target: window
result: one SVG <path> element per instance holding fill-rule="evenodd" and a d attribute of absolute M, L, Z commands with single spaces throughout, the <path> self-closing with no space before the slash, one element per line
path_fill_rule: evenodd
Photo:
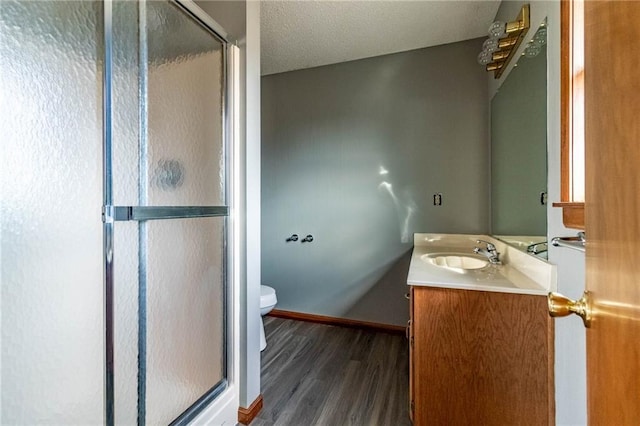
<path fill-rule="evenodd" d="M 584 7 L 583 0 L 561 1 L 561 111 L 562 115 L 561 156 L 561 202 L 552 205 L 563 208 L 563 222 L 565 226 L 578 229 L 584 229 L 585 173 L 585 141 L 584 76 Z"/>

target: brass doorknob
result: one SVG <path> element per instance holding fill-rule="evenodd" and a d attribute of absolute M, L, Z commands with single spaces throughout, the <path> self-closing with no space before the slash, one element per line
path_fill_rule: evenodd
<path fill-rule="evenodd" d="M 586 328 L 590 327 L 591 319 L 591 306 L 589 298 L 589 291 L 584 291 L 582 298 L 576 301 L 572 300 L 561 294 L 552 292 L 548 293 L 548 309 L 551 317 L 563 317 L 572 314 L 576 314 L 581 317 Z"/>

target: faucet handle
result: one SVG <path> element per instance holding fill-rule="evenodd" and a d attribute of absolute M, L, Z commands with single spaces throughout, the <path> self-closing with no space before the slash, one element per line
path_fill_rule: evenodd
<path fill-rule="evenodd" d="M 490 242 L 488 242 L 484 240 L 479 239 L 475 242 L 478 244 L 482 244 L 483 243 L 485 244 L 488 251 L 496 251 L 496 249 L 495 245 Z"/>

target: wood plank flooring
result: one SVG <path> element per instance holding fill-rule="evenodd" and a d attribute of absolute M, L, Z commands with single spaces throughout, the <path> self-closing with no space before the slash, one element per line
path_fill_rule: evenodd
<path fill-rule="evenodd" d="M 408 413 L 408 347 L 404 336 L 276 318 L 266 316 L 264 320 L 268 346 L 262 353 L 261 387 L 265 406 L 255 419 L 251 422 L 251 426 L 291 425 L 300 426 L 341 426 L 345 425 L 370 426 L 394 426 L 411 425 Z"/>

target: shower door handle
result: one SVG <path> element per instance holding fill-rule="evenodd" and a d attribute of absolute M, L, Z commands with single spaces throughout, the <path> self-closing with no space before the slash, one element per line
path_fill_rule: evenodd
<path fill-rule="evenodd" d="M 229 216 L 229 206 L 103 206 L 103 222 L 107 223 L 115 221 L 138 221 L 168 219 L 176 219 Z"/>

